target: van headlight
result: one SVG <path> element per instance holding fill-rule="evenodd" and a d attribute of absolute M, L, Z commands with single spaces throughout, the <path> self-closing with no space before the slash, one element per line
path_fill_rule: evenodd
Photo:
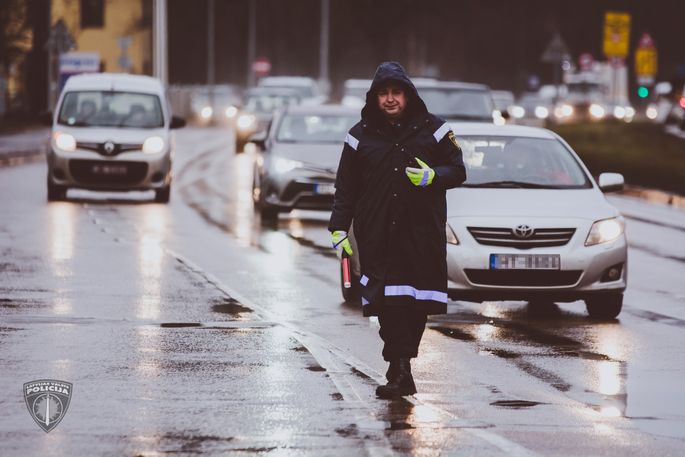
<path fill-rule="evenodd" d="M 299 167 L 303 166 L 302 162 L 292 160 L 279 157 L 275 157 L 273 160 L 273 168 L 275 172 L 280 174 L 288 172 Z"/>
<path fill-rule="evenodd" d="M 144 141 L 142 149 L 143 153 L 148 154 L 156 154 L 162 152 L 164 149 L 165 143 L 163 139 L 159 136 L 153 136 L 148 138 Z"/>
<path fill-rule="evenodd" d="M 76 141 L 73 135 L 58 131 L 53 134 L 53 138 L 54 144 L 59 150 L 71 152 L 76 150 Z"/>
<path fill-rule="evenodd" d="M 238 113 L 238 109 L 234 106 L 231 105 L 226 108 L 225 113 L 226 117 L 230 119 L 234 118 L 237 114 Z"/>
<path fill-rule="evenodd" d="M 625 222 L 623 216 L 617 216 L 619 217 L 601 220 L 594 222 L 590 230 L 585 243 L 586 246 L 590 246 L 615 240 L 621 236 L 624 232 Z"/>
<path fill-rule="evenodd" d="M 450 226 L 448 222 L 445 226 L 446 232 L 446 239 L 448 244 L 457 245 L 459 245 L 459 241 L 456 235 L 453 230 Z"/>

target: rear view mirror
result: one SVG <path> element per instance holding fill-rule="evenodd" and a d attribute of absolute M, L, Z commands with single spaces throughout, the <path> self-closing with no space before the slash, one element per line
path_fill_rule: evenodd
<path fill-rule="evenodd" d="M 624 178 L 622 174 L 616 173 L 602 173 L 599 177 L 599 181 L 598 183 L 601 190 L 605 192 L 611 192 L 623 190 L 624 186 Z"/>
<path fill-rule="evenodd" d="M 181 128 L 186 126 L 186 121 L 184 118 L 176 116 L 172 116 L 171 122 L 170 125 L 170 129 L 176 129 Z"/>
<path fill-rule="evenodd" d="M 266 130 L 262 130 L 253 134 L 248 138 L 248 142 L 255 144 L 258 147 L 263 150 L 265 149 L 266 142 L 267 138 L 267 132 Z"/>

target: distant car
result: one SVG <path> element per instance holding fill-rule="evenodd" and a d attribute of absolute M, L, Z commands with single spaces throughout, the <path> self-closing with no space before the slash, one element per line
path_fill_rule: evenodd
<path fill-rule="evenodd" d="M 238 109 L 241 105 L 241 95 L 240 91 L 236 86 L 230 85 L 217 85 L 212 88 L 205 86 L 197 86 L 191 92 L 191 96 L 190 105 L 193 119 L 197 124 L 204 125 L 214 122 L 231 124 L 233 120 L 237 117 Z"/>
<path fill-rule="evenodd" d="M 449 121 L 465 121 L 493 123 L 495 107 L 491 92 L 488 86 L 480 84 L 459 82 L 441 81 L 417 78 L 412 80 L 430 112 Z"/>
<path fill-rule="evenodd" d="M 270 76 L 259 79 L 258 87 L 282 89 L 290 89 L 297 92 L 302 104 L 320 104 L 325 103 L 327 98 L 322 92 L 316 80 L 310 77 L 298 76 Z"/>
<path fill-rule="evenodd" d="M 341 101 L 341 105 L 360 109 L 365 105 L 366 99 L 366 94 L 370 88 L 372 80 L 368 79 L 349 79 L 344 82 L 343 95 Z"/>
<path fill-rule="evenodd" d="M 64 200 L 69 188 L 118 191 L 154 189 L 156 202 L 169 202 L 172 175 L 172 163 L 174 143 L 173 129 L 184 126 L 186 121 L 172 115 L 166 99 L 164 86 L 158 79 L 142 76 L 103 73 L 73 76 L 69 78 L 59 98 L 53 118 L 51 146 L 48 151 L 47 197 L 49 201 Z"/>
<path fill-rule="evenodd" d="M 515 97 L 512 92 L 503 90 L 494 90 L 491 91 L 495 107 L 495 122 L 501 124 L 506 122 L 504 121 L 511 119 L 511 122 L 515 122 L 517 118 L 516 114 L 521 114 L 519 109 L 515 106 Z"/>
<path fill-rule="evenodd" d="M 553 111 L 553 100 L 550 98 L 546 98 L 540 95 L 536 92 L 526 92 L 519 97 L 512 111 L 512 116 L 516 119 L 543 121 L 549 118 Z"/>
<path fill-rule="evenodd" d="M 301 100 L 299 92 L 295 90 L 271 87 L 250 89 L 246 94 L 244 107 L 237 113 L 234 125 L 236 138 L 235 147 L 237 153 L 242 152 L 249 139 L 253 134 L 267 129 L 275 112 L 280 109 L 300 104 Z"/>
<path fill-rule="evenodd" d="M 555 133 L 544 129 L 512 125 L 498 126 L 465 123 L 453 125 L 467 168 L 467 180 L 462 187 L 449 190 L 446 231 L 449 296 L 454 299 L 480 302 L 496 300 L 525 300 L 531 303 L 547 303 L 583 300 L 591 317 L 614 318 L 620 313 L 627 281 L 627 244 L 624 232 L 624 221 L 618 210 L 608 202 L 601 191 L 619 190 L 623 185 L 623 176 L 612 173 L 601 173 L 598 185 L 569 145 Z M 357 281 L 360 273 L 358 259 L 352 256 L 352 269 Z M 343 289 L 347 300 L 356 292 Z"/>
<path fill-rule="evenodd" d="M 255 207 L 261 214 L 263 219 L 275 219 L 279 212 L 286 212 L 296 208 L 319 210 L 331 210 L 333 200 L 336 171 L 339 162 L 344 140 L 348 131 L 359 119 L 359 110 L 333 105 L 301 106 L 289 107 L 276 116 L 268 133 L 256 140 L 259 144 L 260 153 L 255 163 L 253 186 L 253 199 Z"/>

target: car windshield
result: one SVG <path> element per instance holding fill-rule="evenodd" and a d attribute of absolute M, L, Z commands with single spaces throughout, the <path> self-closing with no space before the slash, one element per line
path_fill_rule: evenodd
<path fill-rule="evenodd" d="M 463 153 L 464 162 L 467 169 L 465 187 L 539 188 L 588 188 L 592 186 L 586 174 L 569 150 L 558 139 L 494 136 L 466 136 L 457 138 Z"/>
<path fill-rule="evenodd" d="M 277 141 L 284 142 L 313 143 L 342 143 L 348 131 L 359 119 L 355 116 L 311 115 L 295 115 L 293 114 L 284 116 L 279 126 L 277 134 Z"/>
<path fill-rule="evenodd" d="M 489 92 L 480 90 L 465 90 L 444 88 L 419 88 L 419 94 L 424 101 L 429 111 L 434 114 L 446 118 L 470 120 L 468 119 L 492 121 L 493 105 L 491 96 Z"/>
<path fill-rule="evenodd" d="M 298 99 L 295 97 L 286 95 L 266 94 L 260 94 L 258 95 L 250 95 L 247 100 L 245 107 L 247 111 L 258 113 L 265 113 L 270 114 L 274 112 L 275 110 L 298 104 Z"/>
<path fill-rule="evenodd" d="M 164 118 L 159 97 L 153 94 L 148 94 L 128 92 L 104 91 L 74 91 L 66 93 L 60 110 L 58 120 L 60 124 L 72 126 L 94 126 L 132 128 L 158 128 L 164 126 Z"/>

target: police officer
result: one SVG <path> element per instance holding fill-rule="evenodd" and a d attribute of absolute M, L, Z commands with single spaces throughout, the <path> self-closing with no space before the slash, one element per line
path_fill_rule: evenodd
<path fill-rule="evenodd" d="M 360 284 L 364 316 L 378 316 L 385 360 L 389 362 L 386 385 L 378 387 L 376 393 L 380 398 L 392 398 L 417 393 L 411 372 L 410 359 L 416 357 L 428 314 L 445 314 L 447 299 L 446 231 L 446 190 L 460 185 L 466 179 L 461 150 L 448 124 L 429 112 L 402 66 L 396 62 L 384 62 L 377 69 L 361 113 L 362 119 L 347 134 L 338 170 L 333 210 L 329 224 L 334 248 L 353 256 L 347 233 L 353 221 L 361 269 Z"/>

